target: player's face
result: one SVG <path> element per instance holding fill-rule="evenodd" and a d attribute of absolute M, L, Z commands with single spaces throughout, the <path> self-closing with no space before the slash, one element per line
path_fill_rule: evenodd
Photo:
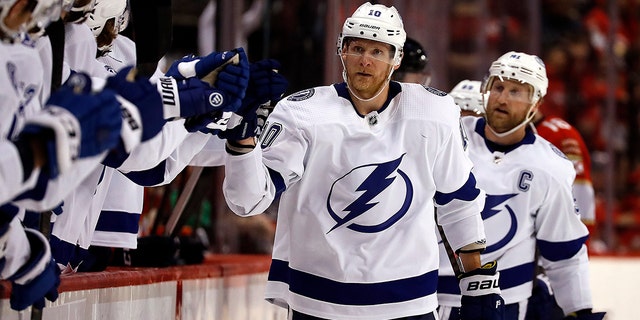
<path fill-rule="evenodd" d="M 346 70 L 350 88 L 358 93 L 361 97 L 366 98 L 373 97 L 386 82 L 393 64 L 393 51 L 391 45 L 385 43 L 363 39 L 352 39 L 343 50 L 342 57 Z"/>
<path fill-rule="evenodd" d="M 498 77 L 493 82 L 489 90 L 488 101 L 486 108 L 486 119 L 491 128 L 498 133 L 506 132 L 522 123 L 530 112 L 532 105 L 531 100 L 533 88 L 529 85 L 512 80 L 501 81 Z"/>

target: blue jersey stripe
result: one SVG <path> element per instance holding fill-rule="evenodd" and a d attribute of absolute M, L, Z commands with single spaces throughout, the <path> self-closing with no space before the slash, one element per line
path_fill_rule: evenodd
<path fill-rule="evenodd" d="M 326 302 L 345 305 L 371 305 L 402 302 L 420 298 L 436 293 L 437 274 L 436 270 L 414 277 L 383 282 L 371 283 L 349 283 L 339 282 L 301 271 L 290 268 L 287 261 L 273 259 L 269 275 L 269 281 L 277 281 L 287 283 L 292 292 L 309 298 Z"/>
<path fill-rule="evenodd" d="M 100 214 L 99 219 L 96 226 L 96 231 L 114 232 L 127 233 L 138 234 L 138 229 L 140 214 L 129 213 L 127 212 L 111 211 L 103 210 Z"/>
<path fill-rule="evenodd" d="M 587 241 L 588 235 L 571 241 L 559 242 L 553 242 L 541 240 L 537 239 L 537 245 L 539 249 L 540 254 L 546 259 L 552 261 L 556 261 L 568 259 L 572 257 L 581 249 L 583 244 Z"/>
<path fill-rule="evenodd" d="M 478 197 L 480 190 L 476 186 L 476 180 L 474 174 L 470 173 L 469 177 L 465 184 L 461 188 L 451 193 L 446 193 L 436 192 L 434 198 L 435 202 L 439 205 L 445 205 L 455 199 L 458 199 L 466 201 L 471 201 Z"/>
<path fill-rule="evenodd" d="M 141 186 L 154 186 L 164 182 L 164 177 L 166 166 L 166 160 L 164 160 L 155 167 L 147 170 L 141 171 L 136 171 L 130 172 L 123 174 L 130 180 L 135 183 Z"/>
<path fill-rule="evenodd" d="M 276 191 L 276 197 L 286 190 L 286 186 L 284 182 L 284 180 L 280 173 L 267 167 L 269 173 L 273 184 L 275 185 Z"/>

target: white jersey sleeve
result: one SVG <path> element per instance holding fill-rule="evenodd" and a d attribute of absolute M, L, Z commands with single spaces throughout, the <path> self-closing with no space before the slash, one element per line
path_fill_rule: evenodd
<path fill-rule="evenodd" d="M 96 58 L 97 48 L 95 37 L 89 27 L 89 26 L 83 23 L 79 24 L 69 23 L 65 25 L 65 41 L 64 58 L 71 70 L 79 72 L 85 72 L 94 77 L 106 79 L 112 74 L 105 68 L 103 63 L 99 62 Z"/>
<path fill-rule="evenodd" d="M 96 167 L 100 166 L 100 161 L 104 158 L 105 152 L 101 155 L 92 157 L 84 158 L 76 160 L 70 170 L 52 180 L 40 180 L 38 184 L 33 188 L 27 191 L 32 195 L 20 200 L 15 201 L 16 205 L 32 211 L 48 211 L 58 206 L 60 202 L 77 188 L 80 184 Z"/>
<path fill-rule="evenodd" d="M 188 134 L 186 138 L 167 158 L 163 160 L 155 167 L 147 170 L 135 171 L 130 171 L 125 174 L 129 179 L 140 185 L 147 186 L 160 186 L 171 182 L 187 165 L 202 166 L 218 166 L 224 163 L 223 157 L 226 153 L 223 146 L 216 149 L 216 144 L 222 144 L 222 140 L 212 135 L 197 132 Z M 194 161 L 194 156 L 198 156 L 201 152 L 200 161 Z M 207 144 L 211 145 L 204 153 L 202 150 Z M 208 143 L 211 139 L 214 143 Z"/>
<path fill-rule="evenodd" d="M 186 138 L 189 133 L 184 126 L 184 120 L 169 121 L 163 126 L 161 132 L 151 139 L 142 143 L 136 147 L 118 169 L 125 173 L 132 171 L 143 171 L 155 167 L 169 156 Z"/>

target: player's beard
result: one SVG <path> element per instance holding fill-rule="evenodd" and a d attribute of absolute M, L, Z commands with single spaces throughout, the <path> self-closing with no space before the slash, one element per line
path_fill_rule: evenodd
<path fill-rule="evenodd" d="M 501 112 L 496 109 L 492 109 L 490 110 L 486 110 L 486 114 L 485 116 L 487 123 L 495 132 L 500 133 L 510 130 L 519 124 L 524 120 L 524 117 L 520 117 L 514 118 L 512 114 L 506 114 Z"/>
<path fill-rule="evenodd" d="M 532 116 L 533 105 L 530 105 L 527 112 L 521 115 L 512 113 L 514 111 L 509 111 L 506 113 L 499 110 L 498 111 L 499 107 L 495 108 L 489 108 L 488 105 L 485 113 L 485 117 L 487 124 L 492 130 L 493 132 L 498 134 L 505 133 L 505 135 L 511 134 L 510 130 L 518 130 L 513 128 L 519 127 L 530 121 Z"/>
<path fill-rule="evenodd" d="M 384 86 L 388 85 L 388 75 L 390 71 L 387 68 L 383 74 L 371 74 L 366 71 L 363 72 L 364 74 L 359 73 L 360 70 L 354 72 L 348 73 L 347 80 L 347 85 L 360 97 L 367 99 L 372 97 L 376 95 L 383 90 Z"/>

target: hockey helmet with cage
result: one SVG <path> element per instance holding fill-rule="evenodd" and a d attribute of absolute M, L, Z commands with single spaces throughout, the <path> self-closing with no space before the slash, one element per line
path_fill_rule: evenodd
<path fill-rule="evenodd" d="M 108 21 L 112 19 L 114 20 L 114 26 L 116 34 L 120 32 L 120 23 L 122 22 L 121 17 L 125 12 L 127 5 L 127 0 L 96 0 L 94 10 L 90 12 L 85 23 L 89 26 L 93 33 L 96 37 L 100 35 Z"/>
<path fill-rule="evenodd" d="M 399 65 L 402 57 L 402 51 L 406 38 L 406 34 L 402 19 L 395 7 L 389 7 L 379 4 L 372 4 L 368 2 L 361 5 L 350 17 L 345 20 L 341 33 L 338 39 L 337 46 L 338 54 L 341 54 L 345 38 L 353 37 L 377 41 L 392 45 L 395 49 L 393 60 L 395 65 Z"/>
<path fill-rule="evenodd" d="M 502 81 L 507 80 L 513 80 L 533 86 L 533 95 L 530 103 L 535 104 L 547 94 L 548 80 L 546 73 L 546 68 L 544 63 L 538 56 L 519 52 L 511 51 L 504 54 L 491 64 L 488 74 L 482 86 L 482 93 L 487 93 L 490 89 L 496 77 Z"/>
<path fill-rule="evenodd" d="M 471 111 L 479 115 L 484 113 L 484 103 L 481 91 L 481 81 L 469 80 L 462 80 L 453 88 L 449 94 L 451 95 L 455 102 L 462 110 Z"/>
<path fill-rule="evenodd" d="M 400 66 L 396 72 L 412 72 L 417 73 L 422 72 L 426 69 L 428 61 L 428 57 L 426 52 L 420 44 L 415 40 L 409 37 L 407 37 L 403 47 L 403 56 L 402 61 Z"/>

